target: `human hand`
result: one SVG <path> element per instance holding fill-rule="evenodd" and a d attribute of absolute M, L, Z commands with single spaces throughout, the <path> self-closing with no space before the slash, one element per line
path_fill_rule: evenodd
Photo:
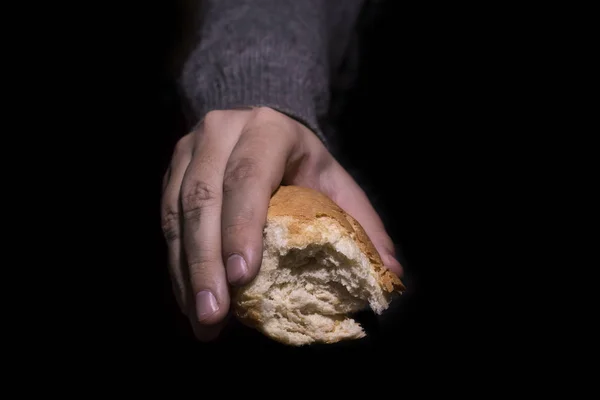
<path fill-rule="evenodd" d="M 241 285 L 251 281 L 259 271 L 262 255 L 262 234 L 271 195 L 281 183 L 313 188 L 327 195 L 361 224 L 380 254 L 385 266 L 397 274 L 402 276 L 402 268 L 394 255 L 394 245 L 387 233 L 382 222 L 363 191 L 342 166 L 338 163 L 312 131 L 293 119 L 270 108 L 255 108 L 239 110 L 210 111 L 197 129 L 182 138 L 177 144 L 168 170 L 164 179 L 162 205 L 162 227 L 168 245 L 169 265 L 174 291 L 179 305 L 190 320 L 197 338 L 206 342 L 217 337 L 228 314 L 230 303 L 228 284 Z"/>

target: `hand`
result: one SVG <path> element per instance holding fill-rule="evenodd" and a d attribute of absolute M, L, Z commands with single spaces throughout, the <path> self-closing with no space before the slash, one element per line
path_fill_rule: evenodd
<path fill-rule="evenodd" d="M 327 195 L 361 224 L 379 252 L 386 266 L 401 276 L 402 268 L 394 256 L 394 246 L 381 221 L 365 194 L 353 179 L 333 157 L 314 133 L 300 123 L 283 114 L 268 108 L 209 112 L 198 128 L 181 139 L 176 146 L 171 163 L 164 180 L 162 204 L 162 226 L 168 246 L 170 272 L 177 301 L 192 323 L 196 337 L 204 341 L 217 337 L 228 313 L 230 304 L 228 284 L 235 285 L 245 284 L 255 277 L 261 265 L 262 249 L 262 234 L 271 195 L 282 183 L 309 187 L 320 191 Z"/>

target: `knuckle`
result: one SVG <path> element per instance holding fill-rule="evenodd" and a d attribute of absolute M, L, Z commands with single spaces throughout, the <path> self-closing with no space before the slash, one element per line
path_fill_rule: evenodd
<path fill-rule="evenodd" d="M 224 179 L 224 191 L 229 192 L 235 189 L 237 185 L 241 182 L 252 179 L 257 179 L 260 175 L 260 170 L 259 163 L 256 159 L 248 157 L 244 157 L 229 163 L 226 169 Z"/>
<path fill-rule="evenodd" d="M 208 258 L 202 257 L 195 260 L 189 264 L 189 275 L 190 279 L 194 284 L 199 285 L 206 282 L 208 278 L 212 275 L 218 263 L 212 258 Z"/>
<path fill-rule="evenodd" d="M 191 135 L 186 135 L 177 141 L 177 142 L 174 149 L 174 156 L 178 156 L 185 153 L 189 152 L 190 148 L 191 141 L 190 140 Z"/>
<path fill-rule="evenodd" d="M 279 121 L 274 120 L 265 118 L 256 118 L 253 122 L 248 124 L 244 127 L 242 131 L 242 135 L 251 136 L 255 138 L 259 138 L 261 137 L 265 139 L 270 138 L 277 135 L 281 136 L 282 132 L 286 131 L 284 124 Z"/>
<path fill-rule="evenodd" d="M 227 117 L 231 115 L 229 110 L 212 110 L 207 113 L 204 118 L 202 122 L 202 127 L 209 131 L 213 131 L 224 124 L 228 119 Z"/>
<path fill-rule="evenodd" d="M 206 279 L 209 263 L 205 262 L 197 261 L 190 264 L 190 273 L 189 273 L 191 281 L 196 283 L 202 283 Z"/>
<path fill-rule="evenodd" d="M 270 107 L 260 106 L 262 107 L 257 107 L 253 110 L 254 112 L 255 117 L 258 119 L 270 121 L 276 119 L 280 119 L 284 115 Z"/>
<path fill-rule="evenodd" d="M 166 240 L 170 242 L 178 238 L 179 236 L 179 214 L 176 208 L 170 205 L 163 206 L 161 221 L 162 230 Z"/>
<path fill-rule="evenodd" d="M 221 257 L 221 253 L 215 250 L 211 244 L 207 242 L 198 243 L 200 251 L 189 251 L 187 257 L 190 276 L 198 275 L 200 274 L 205 275 L 216 269 L 220 265 Z"/>
<path fill-rule="evenodd" d="M 226 110 L 212 110 L 208 112 L 207 112 L 203 120 L 204 124 L 209 124 L 213 122 L 217 122 L 223 119 L 227 112 Z"/>
<path fill-rule="evenodd" d="M 294 119 L 271 108 L 267 107 L 260 107 L 255 110 L 255 120 L 258 127 L 271 129 L 271 130 L 279 132 L 281 134 L 286 134 L 295 132 L 298 124 Z"/>
<path fill-rule="evenodd" d="M 220 197 L 220 193 L 216 188 L 216 187 L 202 180 L 194 179 L 185 183 L 183 188 L 182 205 L 183 214 L 185 219 L 196 218 L 203 209 L 216 205 Z"/>
<path fill-rule="evenodd" d="M 249 207 L 242 207 L 236 211 L 236 214 L 229 219 L 223 226 L 223 233 L 228 236 L 235 237 L 253 223 L 255 213 L 253 209 Z"/>

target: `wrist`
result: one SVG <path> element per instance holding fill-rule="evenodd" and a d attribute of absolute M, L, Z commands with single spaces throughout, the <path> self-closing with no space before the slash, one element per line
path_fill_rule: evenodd
<path fill-rule="evenodd" d="M 261 43 L 260 46 L 249 46 L 243 49 L 234 49 L 222 50 L 217 54 L 212 54 L 205 50 L 195 56 L 186 66 L 183 77 L 184 89 L 198 119 L 202 119 L 209 111 L 255 107 L 269 107 L 300 122 L 312 131 L 322 140 L 325 140 L 318 123 L 317 114 L 326 108 L 326 99 L 316 100 L 315 79 L 310 79 L 309 74 L 314 75 L 316 68 L 311 66 L 311 58 L 300 52 L 289 52 L 277 47 L 284 47 L 275 43 L 269 44 Z"/>

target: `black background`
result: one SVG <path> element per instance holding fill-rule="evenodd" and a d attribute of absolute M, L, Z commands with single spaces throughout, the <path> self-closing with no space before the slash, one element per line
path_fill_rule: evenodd
<path fill-rule="evenodd" d="M 182 388 L 206 395 L 215 386 L 203 372 L 211 371 L 229 380 L 217 387 L 263 393 L 278 381 L 301 393 L 304 382 L 331 382 L 323 373 L 342 372 L 344 388 L 383 387 L 400 396 L 416 392 L 442 391 L 445 397 L 481 387 L 486 396 L 515 382 L 529 381 L 534 372 L 527 360 L 556 357 L 555 344 L 547 335 L 558 327 L 571 327 L 552 313 L 554 327 L 538 334 L 529 328 L 544 310 L 551 312 L 563 301 L 563 274 L 549 274 L 540 256 L 551 257 L 573 231 L 557 228 L 553 215 L 566 207 L 549 205 L 548 198 L 573 195 L 561 188 L 556 178 L 573 179 L 564 169 L 570 151 L 551 149 L 576 131 L 589 132 L 573 126 L 577 120 L 562 106 L 585 96 L 563 95 L 561 88 L 589 88 L 580 58 L 594 53 L 575 45 L 590 36 L 588 23 L 572 29 L 568 22 L 578 21 L 555 5 L 402 2 L 386 0 L 380 18 L 364 29 L 360 76 L 339 125 L 338 157 L 368 192 L 400 250 L 409 289 L 382 318 L 363 317 L 370 337 L 360 342 L 296 349 L 283 347 L 233 323 L 216 343 L 196 343 L 174 303 L 167 276 L 166 249 L 160 227 L 161 180 L 175 143 L 189 128 L 175 80 L 186 43 L 187 6 L 181 1 L 156 1 L 21 4 L 26 22 L 10 29 L 6 45 L 16 53 L 3 59 L 6 88 L 10 106 L 23 106 L 24 113 L 4 113 L 15 120 L 16 128 L 5 124 L 6 178 L 18 178 L 6 186 L 4 198 L 25 206 L 21 213 L 8 206 L 5 216 L 17 219 L 18 230 L 7 231 L 23 248 L 8 248 L 5 271 L 23 273 L 23 278 L 3 280 L 5 290 L 16 290 L 5 304 L 10 310 L 25 305 L 18 323 L 4 325 L 26 344 L 5 340 L 28 374 L 40 369 L 46 378 L 60 372 L 63 389 L 76 381 L 74 374 L 99 379 L 101 385 L 85 386 L 86 393 L 107 385 L 121 371 L 128 381 L 143 373 L 143 387 L 154 388 L 161 380 L 150 380 L 148 372 L 178 374 Z M 532 290 L 524 278 L 528 266 L 542 266 L 543 292 L 532 306 L 517 298 L 518 289 Z M 539 227 L 547 228 L 553 248 L 526 255 Z M 265 381 L 236 385 L 244 375 L 260 373 Z M 543 182 L 552 188 L 539 197 L 530 196 Z M 287 375 L 288 381 L 268 378 L 274 369 Z M 299 376 L 288 371 L 296 364 L 304 368 Z M 489 377 L 499 379 L 496 385 L 484 385 Z M 590 102 L 580 107 L 579 115 L 590 109 Z M 11 139 L 25 139 L 23 144 L 11 145 Z M 268 374 L 260 362 L 270 362 Z M 59 364 L 72 368 L 67 375 Z M 26 386 L 47 389 L 43 384 Z M 6 11 L 8 21 L 16 15 Z"/>
<path fill-rule="evenodd" d="M 248 329 L 232 323 L 216 343 L 202 344 L 195 341 L 185 319 L 177 311 L 171 295 L 166 273 L 166 250 L 159 226 L 159 185 L 175 141 L 187 132 L 186 120 L 182 113 L 183 105 L 174 81 L 172 55 L 178 39 L 176 25 L 180 16 L 175 9 L 168 15 L 172 22 L 164 25 L 162 49 L 165 58 L 162 85 L 152 80 L 157 111 L 150 134 L 158 138 L 158 155 L 149 172 L 155 179 L 156 195 L 148 199 L 147 219 L 152 221 L 148 246 L 150 264 L 143 279 L 152 282 L 152 296 L 158 298 L 152 327 L 160 332 L 161 341 L 171 346 L 182 346 L 190 361 L 197 357 L 217 357 L 224 352 L 249 357 L 271 354 L 298 356 L 310 355 L 349 354 L 389 358 L 424 357 L 446 347 L 455 330 L 460 329 L 459 311 L 448 309 L 449 303 L 442 293 L 452 293 L 451 286 L 460 286 L 450 271 L 466 261 L 463 247 L 451 247 L 465 231 L 449 222 L 461 211 L 454 208 L 458 197 L 462 198 L 462 180 L 459 173 L 461 159 L 450 154 L 466 140 L 465 134 L 476 122 L 473 112 L 481 112 L 476 99 L 478 88 L 470 82 L 480 77 L 477 43 L 462 41 L 463 28 L 446 20 L 448 10 L 412 7 L 388 1 L 367 24 L 361 24 L 361 61 L 359 77 L 339 122 L 336 155 L 366 190 L 384 219 L 390 233 L 397 244 L 407 275 L 408 293 L 395 301 L 392 310 L 379 319 L 367 315 L 365 323 L 371 334 L 367 339 L 356 343 L 293 349 L 272 343 Z M 140 335 L 147 327 L 142 325 L 138 327 Z"/>
<path fill-rule="evenodd" d="M 70 71 L 94 86 L 85 86 L 81 106 L 91 140 L 87 146 L 102 154 L 93 164 L 100 172 L 92 181 L 92 196 L 98 205 L 94 211 L 106 226 L 107 234 L 97 229 L 97 239 L 83 238 L 82 256 L 100 265 L 90 269 L 94 276 L 86 281 L 83 308 L 98 301 L 100 312 L 81 311 L 72 315 L 84 346 L 110 343 L 118 358 L 163 369 L 187 366 L 227 365 L 235 360 L 250 363 L 274 357 L 286 365 L 307 359 L 318 367 L 322 361 L 364 358 L 373 364 L 385 360 L 395 363 L 395 368 L 376 368 L 394 374 L 397 368 L 407 366 L 418 373 L 428 373 L 454 363 L 476 353 L 479 358 L 498 350 L 484 341 L 491 329 L 484 320 L 499 319 L 475 293 L 485 286 L 483 274 L 498 267 L 497 253 L 486 251 L 491 239 L 488 228 L 501 218 L 502 211 L 488 206 L 490 199 L 496 201 L 504 194 L 491 184 L 498 171 L 487 162 L 497 145 L 507 139 L 503 132 L 511 104 L 504 102 L 511 74 L 501 55 L 503 51 L 490 12 L 480 9 L 480 18 L 472 18 L 472 11 L 447 5 L 428 6 L 386 1 L 377 19 L 362 29 L 360 76 L 339 122 L 335 154 L 367 191 L 398 247 L 409 293 L 395 300 L 391 310 L 382 317 L 363 316 L 369 337 L 357 342 L 297 349 L 279 345 L 233 322 L 215 343 L 198 343 L 174 303 L 168 279 L 165 245 L 160 226 L 161 181 L 176 141 L 190 129 L 176 82 L 184 33 L 186 6 L 179 2 L 155 2 L 133 9 L 110 10 L 97 40 L 88 44 L 92 58 L 80 61 Z M 108 282 L 96 291 L 100 296 L 88 295 L 93 281 Z M 177 363 L 168 363 L 164 357 L 176 357 Z"/>
<path fill-rule="evenodd" d="M 193 360 L 192 354 L 251 353 L 273 352 L 299 355 L 316 352 L 359 351 L 393 358 L 397 355 L 423 354 L 443 345 L 445 329 L 450 331 L 452 325 L 444 327 L 441 318 L 448 318 L 434 284 L 453 285 L 436 279 L 461 262 L 461 248 L 449 255 L 445 235 L 452 235 L 453 244 L 462 233 L 457 227 L 446 225 L 453 216 L 456 196 L 461 196 L 461 178 L 455 175 L 460 161 L 450 154 L 474 122 L 473 113 L 474 100 L 468 98 L 476 88 L 464 84 L 465 79 L 472 80 L 480 74 L 473 63 L 478 51 L 471 38 L 468 45 L 461 41 L 461 27 L 447 22 L 444 9 L 415 8 L 388 1 L 362 30 L 361 63 L 359 77 L 339 122 L 336 155 L 368 192 L 398 246 L 407 275 L 408 294 L 395 301 L 394 308 L 378 321 L 367 318 L 367 326 L 375 331 L 371 337 L 358 343 L 335 346 L 317 346 L 313 349 L 291 349 L 274 344 L 245 328 L 232 324 L 217 342 L 208 345 L 196 343 L 185 320 L 176 310 L 166 275 L 166 248 L 160 231 L 159 214 L 159 186 L 175 141 L 187 132 L 188 125 L 182 111 L 185 107 L 174 80 L 177 70 L 171 59 L 181 37 L 177 25 L 181 20 L 182 7 L 163 14 L 166 23 L 154 26 L 161 30 L 162 48 L 155 47 L 157 61 L 161 51 L 164 57 L 162 74 L 148 84 L 155 88 L 152 99 L 157 109 L 151 129 L 145 133 L 158 139 L 158 155 L 149 172 L 155 179 L 156 195 L 149 199 L 147 214 L 154 235 L 148 237 L 151 263 L 144 278 L 156 288 L 152 295 L 158 298 L 154 325 L 165 343 L 184 347 Z"/>

